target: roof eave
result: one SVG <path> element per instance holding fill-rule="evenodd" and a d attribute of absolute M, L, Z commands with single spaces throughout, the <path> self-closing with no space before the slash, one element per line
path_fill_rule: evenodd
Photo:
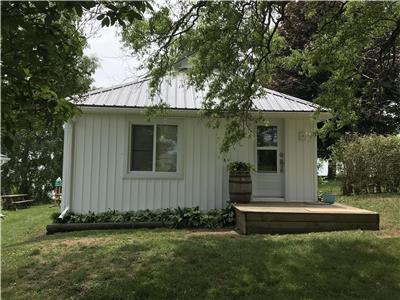
<path fill-rule="evenodd" d="M 139 114 L 145 114 L 145 108 L 139 107 L 113 106 L 91 105 L 80 105 L 79 108 L 85 113 L 107 113 L 130 114 L 134 113 Z M 324 111 L 262 111 L 256 111 L 253 113 L 258 113 L 260 112 L 267 115 L 272 115 L 275 117 L 287 117 L 292 116 L 312 118 L 310 117 L 316 117 L 318 121 L 324 121 L 331 118 L 331 113 Z M 178 109 L 172 108 L 168 110 L 168 116 L 179 115 L 189 115 L 194 116 L 200 114 L 200 110 L 187 108 L 188 109 Z"/>

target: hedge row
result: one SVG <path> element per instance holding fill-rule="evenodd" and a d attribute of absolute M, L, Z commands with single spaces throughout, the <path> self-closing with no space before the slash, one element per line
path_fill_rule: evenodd
<path fill-rule="evenodd" d="M 400 192 L 400 136 L 387 136 L 371 135 L 362 137 L 358 136 L 347 137 L 340 142 L 334 149 L 334 158 L 340 163 L 341 167 L 342 187 L 344 195 L 353 194 L 391 192 Z"/>
<path fill-rule="evenodd" d="M 174 228 L 219 228 L 231 226 L 235 225 L 235 215 L 233 206 L 229 203 L 226 208 L 206 212 L 202 212 L 199 207 L 189 208 L 164 209 L 132 211 L 126 212 L 120 212 L 113 210 L 96 214 L 92 212 L 85 214 L 77 214 L 69 212 L 65 215 L 63 219 L 58 219 L 59 213 L 53 215 L 53 223 L 122 223 L 129 222 L 133 223 L 146 222 L 158 222 Z"/>

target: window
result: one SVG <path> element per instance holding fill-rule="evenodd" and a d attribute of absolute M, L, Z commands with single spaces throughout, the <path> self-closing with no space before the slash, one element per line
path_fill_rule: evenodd
<path fill-rule="evenodd" d="M 132 145 L 131 166 L 131 170 L 140 171 L 153 171 L 153 147 L 154 141 L 153 135 L 154 126 L 134 125 L 132 128 Z"/>
<path fill-rule="evenodd" d="M 278 168 L 278 130 L 277 126 L 257 126 L 257 172 L 277 172 Z"/>
<path fill-rule="evenodd" d="M 177 172 L 177 133 L 178 129 L 176 125 L 132 125 L 131 134 L 131 146 L 130 171 L 170 172 Z"/>

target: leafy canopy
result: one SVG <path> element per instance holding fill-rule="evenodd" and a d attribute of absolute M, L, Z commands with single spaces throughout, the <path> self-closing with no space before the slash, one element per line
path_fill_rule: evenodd
<path fill-rule="evenodd" d="M 399 51 L 400 43 L 400 2 L 350 2 L 344 4 L 331 20 L 327 20 L 319 24 L 318 32 L 314 36 L 309 48 L 301 53 L 294 51 L 295 55 L 299 57 L 303 69 L 311 76 L 323 72 L 330 74 L 329 79 L 320 84 L 321 92 L 316 99 L 316 101 L 333 109 L 335 122 L 329 124 L 341 127 L 360 118 L 364 121 L 358 124 L 357 131 L 366 132 L 370 130 L 373 121 L 377 124 L 380 119 L 385 121 L 386 125 L 393 128 L 385 131 L 392 132 L 400 129 L 400 55 Z"/>
<path fill-rule="evenodd" d="M 286 10 L 286 17 L 279 29 L 279 33 L 285 38 L 286 44 L 285 51 L 288 55 L 292 51 L 299 55 L 300 59 L 294 61 L 298 63 L 284 65 L 272 80 L 272 89 L 304 99 L 318 101 L 329 107 L 333 108 L 334 115 L 329 124 L 331 130 L 320 136 L 318 149 L 319 157 L 329 158 L 331 154 L 330 148 L 345 132 L 364 134 L 376 133 L 381 134 L 392 134 L 399 131 L 400 121 L 400 101 L 399 88 L 400 60 L 397 52 L 393 51 L 387 55 L 381 55 L 381 48 L 386 54 L 389 46 L 383 44 L 384 38 L 376 38 L 374 51 L 368 51 L 367 55 L 362 56 L 362 62 L 358 70 L 361 76 L 357 86 L 353 86 L 352 90 L 356 99 L 351 109 L 354 114 L 352 120 L 346 120 L 346 124 L 342 124 L 344 120 L 340 104 L 342 100 L 337 102 L 338 107 L 334 107 L 335 103 L 325 99 L 313 100 L 326 95 L 327 90 L 324 86 L 332 79 L 331 74 L 335 72 L 335 67 L 329 63 L 328 68 L 314 68 L 314 63 L 308 63 L 305 57 L 315 55 L 315 49 L 323 45 L 313 39 L 324 28 L 332 26 L 346 26 L 341 18 L 350 18 L 354 12 L 345 11 L 347 3 L 335 2 L 321 2 L 315 3 L 299 2 L 290 4 Z M 391 9 L 391 13 L 395 12 L 393 5 L 389 3 L 385 4 L 373 4 L 380 6 L 379 10 Z M 331 37 L 327 38 L 328 43 L 338 31 L 331 28 Z M 393 26 L 396 22 L 396 17 L 388 20 Z M 341 52 L 347 50 L 338 45 L 337 50 Z M 333 15 L 333 19 L 324 17 L 327 13 Z M 376 7 L 370 6 L 370 10 L 378 11 Z M 356 59 L 347 54 L 347 58 L 351 60 Z M 325 45 L 326 49 L 332 45 Z M 322 61 L 314 58 L 316 62 Z M 350 38 L 351 34 L 345 34 Z M 392 31 L 394 37 L 396 33 Z"/>
<path fill-rule="evenodd" d="M 91 78 L 96 66 L 95 60 L 84 55 L 83 50 L 86 46 L 86 38 L 77 28 L 77 24 L 84 12 L 93 9 L 95 13 L 103 26 L 113 25 L 117 22 L 123 26 L 128 22 L 141 18 L 145 10 L 152 7 L 146 2 L 141 1 L 133 2 L 70 1 L 60 2 L 42 1 L 16 2 L 9 1 L 1 3 L 1 41 L 2 47 L 1 64 L 2 86 L 2 141 L 4 145 L 11 146 L 18 130 L 31 128 L 35 126 L 47 127 L 54 123 L 61 123 L 70 118 L 77 110 L 71 102 L 66 101 L 65 97 L 88 91 L 92 79 Z"/>
<path fill-rule="evenodd" d="M 15 2 L 1 2 L 1 39 L 2 51 L 1 55 L 2 97 L 1 123 L 2 129 L 1 151 L 12 159 L 2 169 L 2 193 L 22 192 L 31 194 L 35 200 L 46 200 L 54 179 L 61 175 L 63 142 L 63 131 L 62 124 L 79 111 L 66 97 L 85 92 L 89 89 L 96 64 L 95 60 L 84 55 L 83 50 L 86 46 L 86 38 L 76 25 L 85 11 L 92 10 L 103 26 L 110 26 L 117 23 L 123 26 L 127 23 L 141 17 L 144 11 L 151 7 L 145 2 L 98 2 L 94 1 L 78 2 L 74 1 L 62 2 L 35 1 Z"/>
<path fill-rule="evenodd" d="M 357 119 L 356 110 L 360 108 L 367 99 L 371 104 L 379 99 L 390 104 L 386 106 L 387 113 L 392 113 L 391 106 L 398 113 L 396 93 L 382 92 L 382 87 L 395 76 L 394 83 L 399 83 L 394 61 L 398 61 L 400 10 L 400 4 L 396 2 L 381 2 L 377 3 L 361 2 L 338 2 L 326 5 L 322 11 L 319 3 L 305 3 L 303 9 L 304 19 L 313 18 L 315 23 L 310 27 L 305 26 L 307 45 L 303 48 L 290 47 L 290 36 L 285 35 L 285 24 L 291 15 L 287 13 L 297 3 L 244 1 L 216 2 L 199 1 L 194 3 L 184 3 L 179 5 L 179 10 L 175 7 L 160 7 L 143 20 L 136 21 L 124 29 L 123 36 L 125 43 L 132 48 L 133 52 L 147 58 L 146 63 L 152 79 L 152 86 L 155 92 L 162 78 L 174 70 L 174 66 L 183 58 L 188 58 L 191 66 L 187 73 L 189 83 L 200 89 L 209 88 L 203 107 L 205 116 L 209 117 L 213 126 L 218 126 L 222 116 L 227 120 L 225 135 L 221 148 L 224 152 L 247 135 L 249 121 L 254 120 L 252 112 L 254 98 L 263 94 L 262 88 L 271 86 L 282 70 L 300 70 L 305 77 L 312 78 L 318 74 L 323 76 L 318 84 L 318 92 L 314 93 L 312 100 L 333 109 L 335 122 L 328 123 L 324 130 L 336 130 Z M 370 80 L 368 84 L 365 79 L 372 71 L 378 80 Z M 298 30 L 302 32 L 303 26 L 300 22 Z M 389 79 L 387 74 L 393 74 Z"/>

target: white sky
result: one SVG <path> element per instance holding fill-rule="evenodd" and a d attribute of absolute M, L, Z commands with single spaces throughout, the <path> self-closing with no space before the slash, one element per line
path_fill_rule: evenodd
<path fill-rule="evenodd" d="M 138 68 L 140 64 L 140 62 L 129 54 L 129 52 L 120 41 L 120 37 L 118 35 L 118 26 L 112 26 L 108 27 L 104 27 L 98 30 L 94 36 L 88 38 L 88 48 L 84 51 L 86 55 L 98 57 L 99 66 L 93 76 L 94 80 L 92 85 L 97 88 L 110 86 L 122 83 L 136 80 L 139 74 Z"/>

